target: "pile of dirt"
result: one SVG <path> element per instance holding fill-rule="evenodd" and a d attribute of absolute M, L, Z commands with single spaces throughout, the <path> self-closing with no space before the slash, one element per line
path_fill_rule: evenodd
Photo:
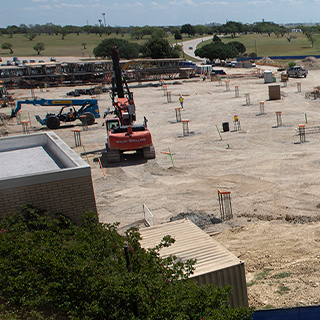
<path fill-rule="evenodd" d="M 309 70 L 319 70 L 320 68 L 320 60 L 312 56 L 309 56 L 302 60 L 302 63 L 303 67 Z"/>
<path fill-rule="evenodd" d="M 261 59 L 257 61 L 260 63 L 271 65 L 274 64 L 274 61 L 268 57 L 266 56 Z"/>
<path fill-rule="evenodd" d="M 210 215 L 200 212 L 184 212 L 180 213 L 174 217 L 170 218 L 170 221 L 175 221 L 187 218 L 203 230 L 207 228 L 209 226 L 213 224 L 220 223 L 221 221 L 222 220 L 218 219 L 212 215 Z"/>

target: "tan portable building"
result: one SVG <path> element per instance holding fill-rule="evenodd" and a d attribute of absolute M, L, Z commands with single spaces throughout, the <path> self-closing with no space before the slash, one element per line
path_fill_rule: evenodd
<path fill-rule="evenodd" d="M 233 307 L 244 306 L 248 306 L 248 302 L 244 262 L 240 261 L 237 257 L 212 238 L 188 219 L 184 219 L 147 228 L 141 229 L 140 232 L 142 238 L 141 243 L 142 247 L 147 248 L 152 248 L 159 244 L 164 236 L 169 235 L 175 239 L 175 243 L 168 248 L 164 248 L 159 252 L 162 257 L 170 255 L 174 255 L 178 257 L 183 261 L 190 259 L 196 259 L 195 269 L 194 273 L 190 278 L 196 281 L 200 284 L 210 283 L 222 287 L 228 284 L 233 287 L 233 293 L 230 299 L 230 305 Z"/>

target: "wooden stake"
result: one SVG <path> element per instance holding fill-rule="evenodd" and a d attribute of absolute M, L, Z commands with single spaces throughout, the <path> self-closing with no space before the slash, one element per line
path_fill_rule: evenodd
<path fill-rule="evenodd" d="M 101 169 L 103 173 L 104 177 L 106 177 L 104 170 L 101 163 L 100 158 L 98 158 L 98 159 L 100 166 Z"/>

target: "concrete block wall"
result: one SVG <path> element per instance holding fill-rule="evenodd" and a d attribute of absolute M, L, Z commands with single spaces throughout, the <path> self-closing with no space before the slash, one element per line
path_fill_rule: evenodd
<path fill-rule="evenodd" d="M 86 176 L 60 180 L 11 188 L 0 190 L 0 203 L 2 204 L 0 207 L 0 219 L 10 212 L 12 213 L 20 211 L 22 205 L 30 204 L 41 209 L 44 209 L 52 213 L 61 213 L 70 218 L 74 223 L 79 224 L 81 221 L 81 216 L 86 212 L 91 211 L 97 215 L 97 211 L 94 192 L 91 175 Z"/>

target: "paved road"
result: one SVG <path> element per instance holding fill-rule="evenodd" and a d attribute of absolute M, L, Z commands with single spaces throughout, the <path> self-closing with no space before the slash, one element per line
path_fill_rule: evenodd
<path fill-rule="evenodd" d="M 183 45 L 183 51 L 190 56 L 196 59 L 198 59 L 202 61 L 200 62 L 205 62 L 206 60 L 199 57 L 195 56 L 194 52 L 196 49 L 197 45 L 203 41 L 209 40 L 212 39 L 213 36 L 206 36 L 208 37 L 199 38 L 186 41 L 185 41 L 179 44 Z M 188 49 L 191 48 L 192 46 L 192 49 Z"/>

